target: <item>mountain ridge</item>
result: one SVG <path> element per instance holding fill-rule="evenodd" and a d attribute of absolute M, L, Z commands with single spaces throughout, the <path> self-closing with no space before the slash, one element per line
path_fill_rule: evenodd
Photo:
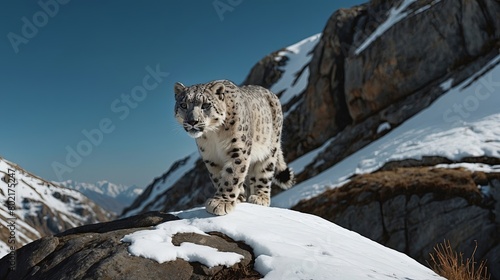
<path fill-rule="evenodd" d="M 79 182 L 71 180 L 67 180 L 62 182 L 53 182 L 67 188 L 78 190 L 103 208 L 114 213 L 119 214 L 137 198 L 143 191 L 142 189 L 134 185 L 130 186 L 126 186 L 121 184 L 117 184 L 104 180 L 97 181 L 96 183 L 91 183 Z"/>
<path fill-rule="evenodd" d="M 2 226 L 0 230 L 0 254 L 2 255 L 12 252 L 12 248 L 19 248 L 24 245 L 44 236 L 55 234 L 74 227 L 86 224 L 107 221 L 112 216 L 78 191 L 65 188 L 45 180 L 38 176 L 27 171 L 18 165 L 0 157 L 0 199 L 6 203 L 0 204 L 0 213 Z"/>

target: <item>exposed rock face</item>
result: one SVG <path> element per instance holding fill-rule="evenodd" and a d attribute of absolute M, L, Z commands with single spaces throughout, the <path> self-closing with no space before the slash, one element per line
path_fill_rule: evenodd
<path fill-rule="evenodd" d="M 355 51 L 371 33 L 372 28 L 382 23 L 387 13 L 376 6 L 368 5 L 364 15 L 356 23 L 354 36 L 345 65 L 345 94 L 350 115 L 354 121 L 358 122 L 397 101 L 404 98 L 430 83 L 444 76 L 480 56 L 488 53 L 500 37 L 499 21 L 500 7 L 498 1 L 484 0 L 461 0 L 457 1 L 440 1 L 436 3 L 429 1 L 420 1 L 409 6 L 407 19 L 401 20 L 396 27 L 388 29 L 381 38 L 374 40 L 370 46 L 356 56 Z M 419 13 L 422 3 L 432 6 L 428 9 Z"/>
<path fill-rule="evenodd" d="M 269 88 L 277 82 L 281 76 L 282 72 L 280 71 L 279 67 L 285 65 L 287 60 L 286 56 L 282 59 L 276 59 L 280 51 L 276 51 L 266 56 L 253 67 L 243 83 L 245 85 L 259 85 L 266 88 Z"/>
<path fill-rule="evenodd" d="M 261 275 L 253 270 L 253 254 L 250 247 L 242 243 L 236 242 L 219 233 L 211 233 L 208 237 L 192 233 L 177 234 L 172 238 L 175 245 L 185 242 L 207 245 L 216 248 L 220 251 L 235 252 L 244 256 L 242 261 L 230 268 L 224 269 L 220 266 L 208 268 L 198 263 L 190 263 L 179 259 L 161 264 L 153 260 L 129 255 L 127 250 L 128 244 L 120 242 L 124 235 L 164 222 L 177 219 L 177 217 L 167 214 L 156 212 L 150 212 L 141 215 L 106 223 L 90 225 L 76 228 L 52 237 L 45 237 L 27 245 L 17 251 L 16 271 L 10 270 L 9 258 L 5 257 L 0 262 L 0 279 L 7 279 L 141 279 L 260 279 Z"/>
<path fill-rule="evenodd" d="M 357 55 L 356 50 L 373 31 L 386 20 L 388 11 L 403 1 L 373 1 L 368 4 L 334 13 L 328 22 L 310 64 L 309 84 L 303 95 L 304 102 L 293 111 L 285 121 L 285 135 L 289 135 L 284 144 L 284 149 L 291 160 L 321 145 L 329 138 L 336 137 L 330 143 L 326 153 L 320 154 L 313 164 L 304 169 L 303 174 L 297 174 L 297 182 L 303 181 L 323 171 L 383 135 L 377 133 L 378 126 L 385 122 L 395 127 L 425 108 L 444 92 L 439 85 L 449 78 L 453 78 L 453 85 L 458 84 L 477 71 L 498 53 L 499 21 L 490 19 L 500 17 L 500 3 L 493 1 L 442 1 L 417 14 L 416 12 L 432 1 L 418 1 L 407 8 L 410 15 L 394 25 Z M 471 42 L 461 30 L 469 30 L 471 34 L 481 34 L 482 40 Z M 490 11 L 479 9 L 468 10 L 471 5 L 475 7 L 491 7 Z M 469 53 L 467 45 L 478 44 L 482 47 L 469 47 L 477 51 Z"/>
<path fill-rule="evenodd" d="M 433 252 L 433 247 L 447 238 L 457 250 L 463 252 L 465 257 L 470 256 L 477 242 L 476 260 L 488 260 L 488 270 L 492 273 L 492 279 L 500 279 L 500 218 L 500 173 L 493 173 L 471 172 L 464 170 L 437 169 L 426 167 L 409 167 L 376 172 L 377 173 L 356 176 L 346 185 L 329 191 L 315 198 L 300 203 L 293 209 L 318 215 L 337 224 L 357 232 L 371 239 L 389 247 L 405 253 L 424 264 L 429 260 L 429 253 Z M 478 185 L 482 186 L 483 194 L 478 189 Z"/>
<path fill-rule="evenodd" d="M 455 85 L 475 71 L 488 60 L 480 59 L 483 55 L 491 58 L 490 52 L 498 53 L 500 5 L 495 1 L 463 1 L 417 1 L 405 9 L 409 15 L 389 29 L 358 54 L 356 50 L 387 18 L 389 10 L 399 6 L 404 1 L 371 1 L 370 3 L 349 9 L 341 9 L 334 13 L 327 23 L 309 66 L 310 74 L 308 86 L 301 98 L 301 102 L 285 121 L 285 130 L 284 135 L 288 136 L 284 144 L 289 159 L 293 159 L 323 144 L 326 140 L 339 133 L 348 134 L 349 142 L 354 146 L 363 146 L 374 139 L 357 140 L 362 136 L 357 132 L 374 137 L 373 125 L 378 125 L 380 121 L 389 120 L 391 124 L 397 125 L 424 108 L 443 92 L 436 85 L 450 77 L 454 78 Z M 260 72 L 274 66 L 268 59 L 264 59 L 254 67 L 251 72 Z M 269 84 L 254 75 L 250 75 L 244 82 L 262 85 Z M 399 109 L 407 103 L 413 105 L 403 113 Z M 414 102 L 403 102 L 410 99 Z M 425 10 L 426 4 L 431 6 Z M 343 144 L 341 150 L 346 150 Z"/>
<path fill-rule="evenodd" d="M 304 91 L 282 106 L 287 115 L 284 123 L 283 144 L 286 160 L 290 162 L 330 140 L 329 145 L 302 173 L 295 175 L 298 182 L 312 177 L 382 136 L 376 129 L 383 123 L 388 123 L 392 128 L 397 126 L 429 105 L 445 91 L 439 85 L 452 77 L 455 86 L 476 72 L 498 54 L 500 31 L 500 2 L 492 0 L 473 0 L 441 1 L 419 0 L 406 7 L 404 11 L 407 15 L 358 53 L 356 49 L 387 19 L 390 10 L 403 4 L 402 0 L 374 1 L 363 5 L 336 11 L 328 21 L 310 62 L 308 85 Z M 165 211 L 178 210 L 201 204 L 213 193 L 203 163 L 199 162 L 188 173 L 157 199 L 165 202 L 155 208 L 145 208 L 139 211 L 161 210 Z M 244 83 L 271 87 L 281 76 L 280 63 L 286 63 L 286 59 L 280 60 L 275 59 L 278 52 L 274 52 L 263 59 L 254 66 Z"/>
<path fill-rule="evenodd" d="M 284 143 L 287 159 L 293 159 L 305 153 L 318 146 L 339 132 L 352 122 L 347 110 L 344 92 L 344 66 L 345 56 L 343 47 L 351 45 L 355 23 L 366 7 L 360 6 L 349 9 L 341 9 L 334 13 L 328 21 L 324 30 L 320 41 L 314 51 L 309 67 L 310 74 L 307 88 L 303 94 L 303 102 L 291 113 L 284 123 L 284 133 L 287 137 Z"/>

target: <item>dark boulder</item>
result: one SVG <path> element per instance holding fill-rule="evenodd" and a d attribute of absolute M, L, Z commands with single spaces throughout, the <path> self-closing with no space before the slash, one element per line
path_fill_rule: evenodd
<path fill-rule="evenodd" d="M 83 226 L 69 230 L 56 236 L 46 237 L 31 243 L 16 251 L 15 270 L 11 270 L 9 255 L 0 260 L 0 279 L 91 279 L 256 279 L 260 279 L 261 275 L 253 270 L 254 257 L 251 248 L 243 243 L 235 241 L 220 233 L 212 232 L 207 236 L 191 233 L 181 233 L 173 236 L 173 244 L 178 245 L 183 242 L 189 242 L 213 247 L 221 251 L 235 252 L 244 256 L 242 261 L 229 268 L 221 266 L 209 268 L 199 263 L 190 263 L 180 259 L 171 262 L 159 263 L 150 259 L 132 256 L 127 252 L 128 244 L 120 242 L 124 236 L 142 229 L 146 229 L 161 223 L 178 219 L 176 216 L 158 212 L 149 212 L 143 214 L 111 222 Z"/>

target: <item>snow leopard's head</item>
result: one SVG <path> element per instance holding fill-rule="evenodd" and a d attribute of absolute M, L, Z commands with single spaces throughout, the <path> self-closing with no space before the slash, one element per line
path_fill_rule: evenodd
<path fill-rule="evenodd" d="M 223 123 L 226 116 L 226 106 L 224 100 L 225 87 L 222 81 L 216 81 L 206 84 L 200 84 L 187 87 L 181 83 L 177 82 L 174 87 L 175 97 L 176 101 L 175 108 L 175 117 L 178 121 L 192 138 L 197 138 L 203 135 L 204 132 L 218 129 Z"/>

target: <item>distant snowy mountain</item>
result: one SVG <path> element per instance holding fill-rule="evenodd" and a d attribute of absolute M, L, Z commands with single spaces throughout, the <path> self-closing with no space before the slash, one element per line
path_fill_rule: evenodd
<path fill-rule="evenodd" d="M 91 223 L 107 221 L 110 215 L 80 192 L 62 187 L 32 174 L 13 163 L 0 157 L 0 201 L 0 225 L 0 257 L 10 252 L 10 247 L 19 248 L 24 245 L 42 237 L 55 234 L 71 228 Z"/>
<path fill-rule="evenodd" d="M 122 212 L 124 208 L 130 205 L 144 190 L 136 186 L 127 186 L 119 184 L 115 184 L 107 181 L 99 181 L 95 183 L 85 183 L 68 180 L 63 182 L 55 182 L 55 183 L 70 189 L 78 190 L 104 209 L 118 214 Z"/>

